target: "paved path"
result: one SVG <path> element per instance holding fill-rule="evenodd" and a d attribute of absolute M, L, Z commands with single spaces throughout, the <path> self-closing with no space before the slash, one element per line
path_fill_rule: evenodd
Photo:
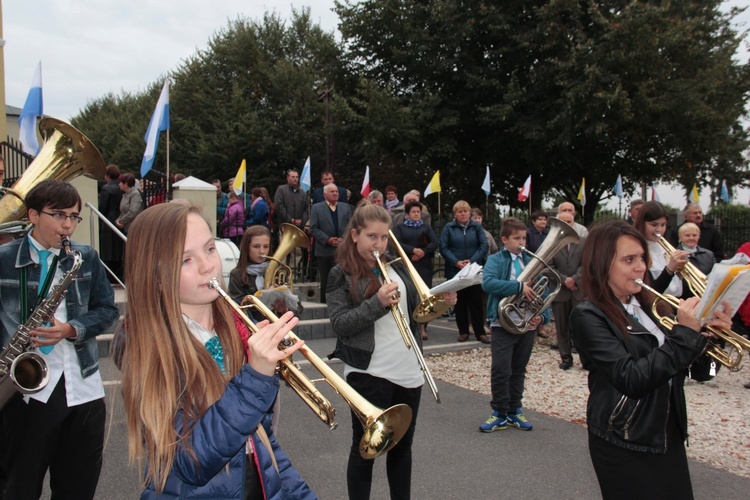
<path fill-rule="evenodd" d="M 532 432 L 523 432 L 513 428 L 489 434 L 478 433 L 478 426 L 488 415 L 487 397 L 438 380 L 443 403 L 436 404 L 428 389 L 424 388 L 414 447 L 413 499 L 494 499 L 517 498 L 540 499 L 599 499 L 598 485 L 588 456 L 586 431 L 582 426 L 530 411 L 526 413 L 535 426 Z M 282 413 L 278 439 L 300 472 L 322 499 L 346 499 L 345 469 L 351 435 L 351 417 L 347 407 L 324 383 L 318 385 L 338 410 L 338 429 L 330 432 L 289 388 L 281 387 Z M 102 370 L 107 386 L 107 402 L 110 413 L 104 465 L 97 495 L 98 499 L 130 499 L 139 497 L 138 470 L 129 464 L 118 372 L 109 358 L 102 358 Z M 750 480 L 697 462 L 690 462 L 696 499 L 744 499 L 750 490 Z M 456 343 L 455 324 L 440 320 L 430 325 L 430 339 L 426 344 L 426 353 L 483 346 L 477 342 Z M 385 458 L 377 459 L 372 499 L 388 499 Z M 307 343 L 322 359 L 334 348 L 332 338 Z M 319 377 L 304 363 L 303 370 L 313 378 Z M 335 361 L 332 365 L 339 374 L 342 370 L 342 364 Z"/>

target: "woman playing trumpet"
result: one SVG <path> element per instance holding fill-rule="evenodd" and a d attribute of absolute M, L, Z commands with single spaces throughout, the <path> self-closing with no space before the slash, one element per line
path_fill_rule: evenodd
<path fill-rule="evenodd" d="M 131 247 L 139 251 L 126 253 L 125 273 L 128 279 L 128 313 L 127 338 L 123 360 L 123 390 L 131 458 L 147 461 L 143 498 L 316 498 L 299 475 L 276 441 L 271 428 L 272 408 L 280 384 L 275 371 L 278 362 L 304 345 L 301 341 L 280 352 L 278 344 L 298 321 L 289 312 L 272 325 L 265 321 L 258 324 L 259 332 L 251 336 L 229 307 L 206 282 L 221 273 L 221 260 L 208 224 L 194 207 L 169 203 L 149 208 L 134 221 L 129 233 Z"/>
<path fill-rule="evenodd" d="M 684 250 L 677 250 L 666 256 L 665 250 L 659 242 L 666 232 L 668 220 L 668 213 L 661 203 L 654 201 L 650 201 L 642 205 L 634 222 L 634 226 L 644 237 L 647 241 L 651 265 L 649 269 L 653 278 L 653 286 L 657 291 L 680 297 L 688 290 L 680 277 L 674 274 L 682 267 L 687 264 L 689 252 Z"/>
<path fill-rule="evenodd" d="M 407 349 L 391 311 L 391 306 L 398 304 L 409 319 L 419 302 L 417 291 L 410 276 L 400 264 L 386 268 L 393 283 L 383 283 L 374 252 L 383 255 L 388 245 L 391 217 L 385 209 L 366 202 L 354 212 L 343 241 L 337 251 L 337 264 L 329 274 L 327 303 L 332 326 L 337 336 L 336 348 L 330 357 L 338 357 L 344 361 L 346 382 L 375 406 L 386 407 L 401 403 L 409 405 L 414 413 L 411 425 L 401 441 L 388 452 L 386 466 L 391 498 L 410 498 L 412 459 L 411 450 L 424 376 L 414 354 Z M 349 498 L 366 499 L 370 496 L 374 460 L 361 458 L 359 451 L 359 443 L 364 431 L 354 414 L 352 420 L 353 437 L 347 472 Z M 421 349 L 421 336 L 413 334 L 419 331 L 416 324 L 411 321 L 412 349 Z M 449 305 L 455 305 L 456 293 L 450 293 L 445 298 Z"/>
<path fill-rule="evenodd" d="M 585 300 L 573 310 L 570 320 L 572 333 L 584 367 L 589 370 L 587 416 L 590 453 L 604 499 L 659 498 L 690 499 L 693 495 L 684 444 L 687 434 L 687 419 L 683 382 L 688 371 L 707 370 L 706 355 L 701 356 L 708 341 L 696 316 L 697 297 L 680 302 L 675 325 L 670 331 L 661 327 L 650 310 L 655 297 L 643 289 L 636 280 L 650 283 L 648 243 L 641 233 L 624 221 L 599 224 L 589 232 L 582 259 L 582 283 Z M 714 313 L 713 325 L 729 325 L 728 303 Z"/>

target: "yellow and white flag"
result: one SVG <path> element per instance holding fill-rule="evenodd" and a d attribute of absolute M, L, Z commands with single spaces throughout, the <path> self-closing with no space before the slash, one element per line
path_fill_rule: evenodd
<path fill-rule="evenodd" d="M 440 181 L 440 174 L 439 169 L 433 176 L 427 187 L 424 192 L 424 196 L 426 197 L 430 194 L 442 191 L 441 190 Z"/>
<path fill-rule="evenodd" d="M 698 191 L 697 185 L 698 184 L 694 183 L 690 195 L 690 201 L 694 203 L 699 203 L 700 201 L 700 195 Z"/>
<path fill-rule="evenodd" d="M 577 198 L 580 202 L 582 208 L 586 205 L 585 180 L 585 177 L 584 179 L 583 177 L 582 182 Z"/>
<path fill-rule="evenodd" d="M 234 182 L 232 187 L 237 195 L 240 195 L 243 191 L 243 186 L 246 182 L 246 161 L 244 158 L 234 179 Z"/>

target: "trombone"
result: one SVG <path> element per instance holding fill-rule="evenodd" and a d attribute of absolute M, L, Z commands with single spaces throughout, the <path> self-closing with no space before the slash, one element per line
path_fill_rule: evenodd
<path fill-rule="evenodd" d="M 399 442 L 407 431 L 412 419 L 412 410 L 408 405 L 398 404 L 383 410 L 371 404 L 342 379 L 306 345 L 298 350 L 315 367 L 334 390 L 345 400 L 362 424 L 365 431 L 359 445 L 360 455 L 366 459 L 373 459 L 387 452 Z M 277 369 L 281 378 L 287 383 L 332 431 L 337 425 L 334 421 L 335 411 L 328 400 L 317 389 L 314 382 L 305 376 L 290 356 L 280 361 Z M 211 278 L 208 283 L 209 287 L 215 289 L 223 300 L 238 314 L 251 333 L 258 333 L 258 328 L 242 309 L 253 306 L 273 323 L 279 318 L 256 297 L 247 295 L 240 306 L 222 289 L 217 278 Z M 291 330 L 279 347 L 282 349 L 301 341 Z"/>
<path fill-rule="evenodd" d="M 421 278 L 411 262 L 407 255 L 391 230 L 389 230 L 389 236 L 400 257 L 390 263 L 400 260 L 405 266 L 417 290 L 420 299 L 420 303 L 414 311 L 412 316 L 414 320 L 420 323 L 427 323 L 441 316 L 451 307 L 446 304 L 443 294 L 433 295 L 430 294 L 426 284 Z"/>
<path fill-rule="evenodd" d="M 717 343 L 710 339 L 706 352 L 710 356 L 716 361 L 727 367 L 730 371 L 735 372 L 741 368 L 741 362 L 744 354 L 743 350 L 750 352 L 750 341 L 730 330 L 707 325 L 705 329 L 716 337 L 730 345 L 729 353 Z M 651 312 L 661 325 L 670 330 L 677 324 L 675 320 L 666 316 L 659 315 L 657 311 L 657 305 L 659 300 L 664 301 L 676 311 L 679 307 L 679 300 L 673 296 L 660 293 L 639 279 L 634 282 L 656 296 Z M 737 353 L 732 357 L 731 351 Z"/>
<path fill-rule="evenodd" d="M 439 392 L 436 384 L 431 374 L 421 351 L 418 346 L 412 349 L 414 338 L 409 323 L 406 318 L 398 303 L 390 305 L 391 311 L 406 347 L 413 351 L 422 370 L 424 377 L 430 388 L 437 403 L 441 403 Z M 382 275 L 384 283 L 391 283 L 392 281 L 388 275 L 386 264 L 380 258 L 380 253 L 373 250 L 372 254 L 376 261 Z M 407 270 L 410 274 L 412 281 L 421 280 L 412 265 L 411 269 L 407 266 Z M 393 264 L 394 260 L 387 265 Z M 417 310 L 415 310 L 415 315 L 417 314 Z M 397 240 L 393 239 L 394 243 Z"/>

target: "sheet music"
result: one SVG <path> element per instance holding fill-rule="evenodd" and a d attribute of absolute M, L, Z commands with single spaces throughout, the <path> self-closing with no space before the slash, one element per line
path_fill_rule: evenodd
<path fill-rule="evenodd" d="M 724 261 L 715 265 L 709 274 L 706 289 L 699 303 L 697 311 L 697 318 L 702 321 L 706 321 L 712 317 L 712 311 L 719 307 L 722 301 L 728 301 L 734 314 L 750 292 L 750 265 L 743 265 L 729 264 Z"/>
<path fill-rule="evenodd" d="M 473 285 L 482 283 L 482 273 L 483 267 L 476 263 L 471 263 L 462 269 L 461 269 L 458 274 L 451 279 L 444 282 L 430 289 L 429 293 L 432 295 L 454 292 L 468 287 Z"/>

